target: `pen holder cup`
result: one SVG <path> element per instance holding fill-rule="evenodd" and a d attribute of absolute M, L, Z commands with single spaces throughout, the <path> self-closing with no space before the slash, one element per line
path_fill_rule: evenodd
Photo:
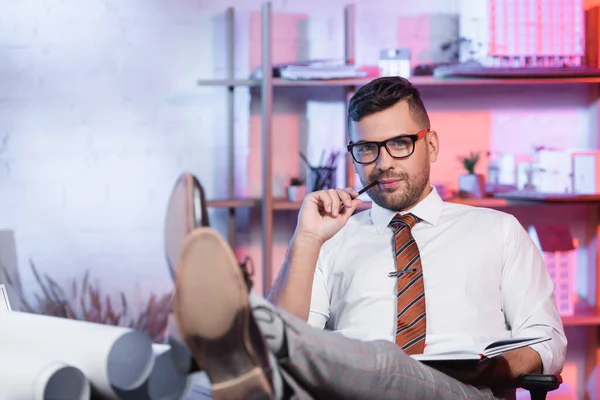
<path fill-rule="evenodd" d="M 336 188 L 336 177 L 337 171 L 336 167 L 309 167 L 307 174 L 307 192 L 311 192 Z"/>

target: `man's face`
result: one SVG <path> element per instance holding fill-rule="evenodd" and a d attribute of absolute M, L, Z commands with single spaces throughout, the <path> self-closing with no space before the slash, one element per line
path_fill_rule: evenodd
<path fill-rule="evenodd" d="M 408 158 L 396 159 L 391 156 L 384 146 L 380 148 L 377 160 L 368 164 L 353 163 L 363 186 L 377 179 L 380 183 L 368 191 L 369 195 L 374 202 L 382 207 L 396 211 L 401 211 L 409 208 L 424 198 L 430 191 L 429 175 L 430 171 L 430 163 L 436 161 L 438 150 L 437 134 L 433 131 L 429 131 L 425 136 L 415 142 L 413 154 Z M 413 120 L 406 102 L 402 101 L 390 108 L 363 118 L 358 122 L 351 122 L 350 135 L 353 144 L 362 141 L 383 141 L 401 135 L 413 135 L 425 128 Z"/>

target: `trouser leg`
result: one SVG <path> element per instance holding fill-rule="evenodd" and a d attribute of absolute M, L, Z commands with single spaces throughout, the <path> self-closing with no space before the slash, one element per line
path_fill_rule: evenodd
<path fill-rule="evenodd" d="M 378 341 L 366 342 L 348 338 L 338 333 L 314 329 L 296 317 L 271 305 L 267 305 L 255 296 L 251 296 L 253 306 L 259 302 L 264 308 L 272 307 L 270 319 L 264 318 L 265 311 L 254 311 L 253 313 L 273 352 L 277 355 L 280 366 L 303 388 L 315 398 L 334 399 L 436 399 L 445 400 L 468 399 L 495 399 L 489 389 L 482 390 L 454 379 L 409 357 L 396 344 L 386 341 Z"/>

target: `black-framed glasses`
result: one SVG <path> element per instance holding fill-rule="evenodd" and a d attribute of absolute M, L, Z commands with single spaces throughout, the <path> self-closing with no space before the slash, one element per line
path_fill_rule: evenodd
<path fill-rule="evenodd" d="M 368 164 L 377 160 L 380 154 L 381 147 L 385 147 L 390 156 L 396 159 L 403 159 L 411 156 L 414 151 L 416 141 L 423 137 L 431 129 L 427 128 L 411 135 L 404 134 L 380 142 L 372 141 L 364 141 L 348 144 L 347 149 L 351 154 L 355 162 L 362 164 Z"/>

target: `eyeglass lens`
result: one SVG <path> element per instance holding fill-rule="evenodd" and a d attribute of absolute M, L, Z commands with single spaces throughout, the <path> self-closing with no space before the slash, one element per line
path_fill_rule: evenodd
<path fill-rule="evenodd" d="M 385 146 L 388 152 L 392 157 L 399 158 L 407 157 L 411 155 L 413 151 L 414 143 L 412 139 L 408 137 L 397 137 L 385 141 Z M 369 163 L 373 162 L 379 157 L 380 147 L 377 142 L 363 142 L 355 145 L 352 149 L 353 156 L 358 163 Z"/>

